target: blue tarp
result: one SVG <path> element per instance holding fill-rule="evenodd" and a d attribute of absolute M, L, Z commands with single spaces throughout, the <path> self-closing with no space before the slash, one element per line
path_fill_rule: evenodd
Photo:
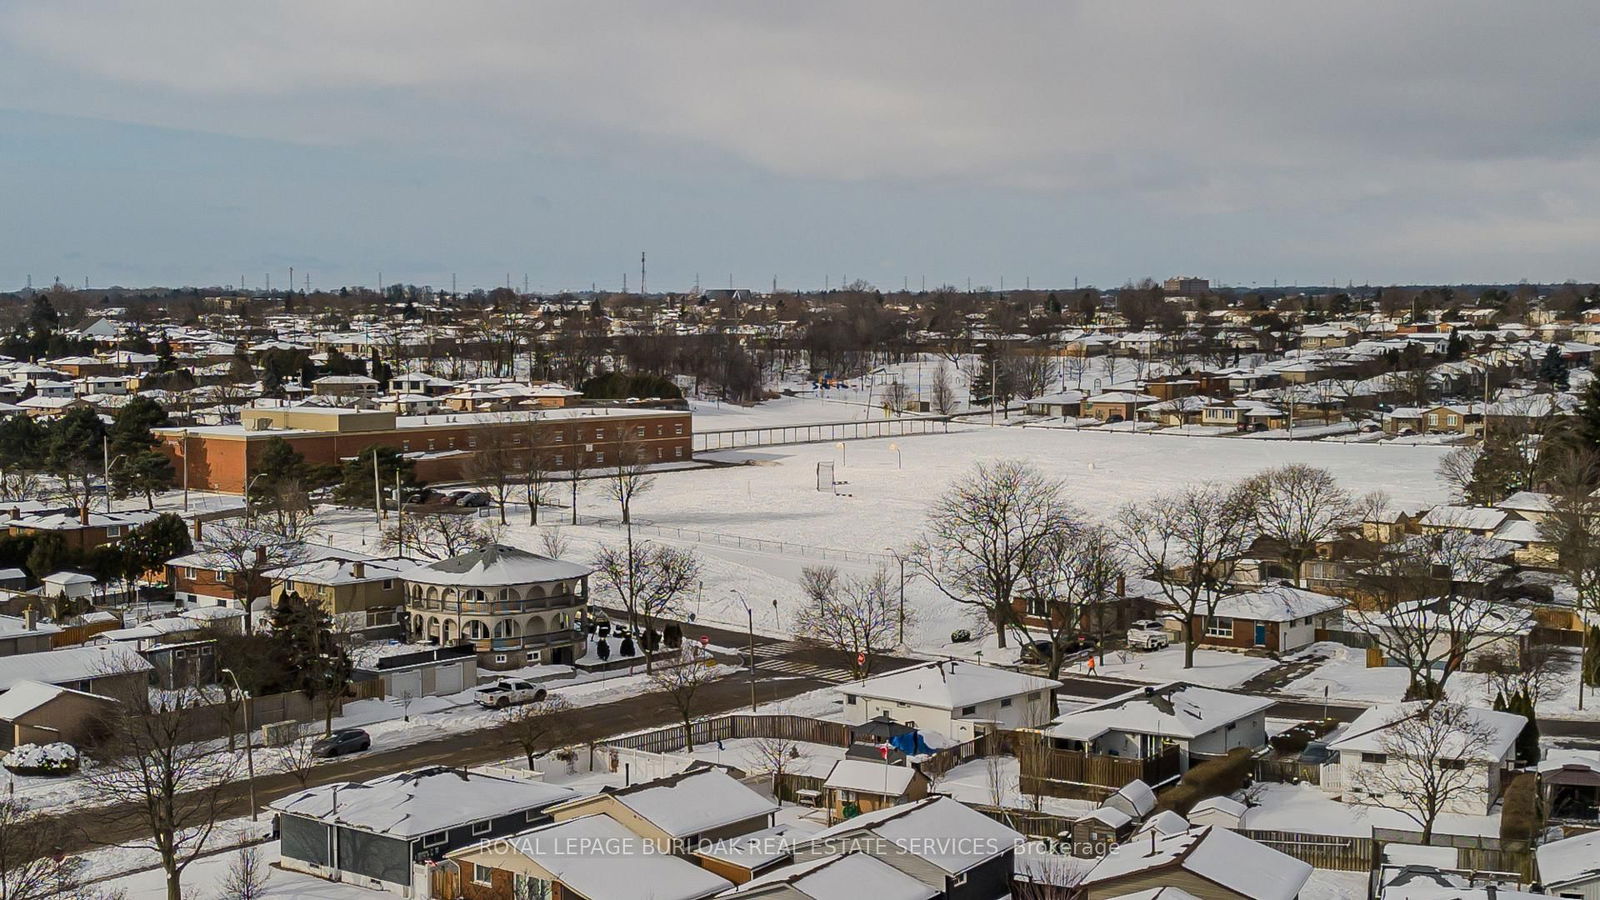
<path fill-rule="evenodd" d="M 892 737 L 889 742 L 895 749 L 909 756 L 930 754 L 934 751 L 929 747 L 918 732 L 914 731 Z"/>

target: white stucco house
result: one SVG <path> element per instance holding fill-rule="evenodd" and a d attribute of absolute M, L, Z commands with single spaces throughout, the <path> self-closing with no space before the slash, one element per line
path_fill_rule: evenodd
<path fill-rule="evenodd" d="M 1266 745 L 1265 717 L 1274 700 L 1178 682 L 1136 689 L 1118 696 L 1059 716 L 1045 731 L 1057 748 L 1138 759 L 1159 756 L 1168 745 L 1180 748 L 1180 766 L 1186 770 L 1191 755 L 1220 756 L 1237 747 L 1259 748 Z"/>
<path fill-rule="evenodd" d="M 944 661 L 903 669 L 838 688 L 843 697 L 843 713 L 847 724 L 863 724 L 880 714 L 900 723 L 914 723 L 919 730 L 934 732 L 961 743 L 991 731 L 1039 727 L 1050 721 L 1055 711 L 1054 691 L 1060 684 L 1053 680 L 969 662 Z"/>

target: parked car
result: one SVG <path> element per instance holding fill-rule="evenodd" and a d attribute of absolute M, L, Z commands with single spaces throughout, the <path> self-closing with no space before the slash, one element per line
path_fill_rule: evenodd
<path fill-rule="evenodd" d="M 1170 645 L 1170 638 L 1160 621 L 1147 619 L 1133 622 L 1127 633 L 1127 644 L 1130 649 L 1151 650 L 1158 650 L 1163 649 Z"/>
<path fill-rule="evenodd" d="M 1048 664 L 1052 654 L 1052 642 L 1048 640 L 1037 640 L 1022 645 L 1020 661 L 1025 664 Z M 1094 649 L 1098 643 L 1096 639 L 1086 635 L 1079 635 L 1072 639 L 1062 641 L 1056 645 L 1062 657 L 1068 657 L 1081 652 Z"/>
<path fill-rule="evenodd" d="M 367 732 L 358 728 L 350 728 L 337 730 L 313 743 L 311 749 L 312 756 L 319 758 L 329 758 L 368 750 L 371 746 L 371 739 Z"/>
<path fill-rule="evenodd" d="M 489 494 L 481 492 L 468 492 L 457 497 L 456 505 L 468 508 L 487 508 L 493 504 L 493 500 Z"/>
<path fill-rule="evenodd" d="M 503 709 L 514 705 L 542 701 L 547 695 L 547 691 L 544 687 L 525 680 L 501 680 L 492 685 L 477 689 L 474 693 L 474 699 L 477 704 L 486 708 Z"/>
<path fill-rule="evenodd" d="M 971 632 L 967 629 L 956 629 L 951 634 L 951 643 L 961 643 L 970 642 L 972 638 Z"/>

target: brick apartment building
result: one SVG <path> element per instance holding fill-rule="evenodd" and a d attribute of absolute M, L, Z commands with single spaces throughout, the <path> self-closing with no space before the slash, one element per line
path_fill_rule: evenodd
<path fill-rule="evenodd" d="M 537 421 L 542 447 L 553 470 L 572 468 L 575 455 L 583 468 L 601 468 L 615 463 L 619 444 L 630 429 L 647 463 L 682 461 L 692 458 L 692 417 L 688 411 L 626 408 L 568 408 L 541 410 L 400 416 L 391 411 L 302 406 L 244 409 L 239 425 L 157 429 L 155 433 L 183 481 L 192 489 L 241 494 L 270 439 L 283 438 L 311 465 L 336 464 L 376 445 L 406 453 L 414 462 L 418 478 L 429 483 L 461 480 L 465 463 L 485 435 L 503 436 L 514 449 L 530 436 Z"/>

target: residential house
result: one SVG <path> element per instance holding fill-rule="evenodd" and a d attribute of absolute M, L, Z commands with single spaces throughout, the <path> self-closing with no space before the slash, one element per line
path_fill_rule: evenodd
<path fill-rule="evenodd" d="M 263 572 L 272 582 L 271 593 L 274 604 L 284 593 L 293 592 L 316 603 L 341 623 L 356 629 L 389 625 L 397 622 L 406 597 L 402 575 L 414 566 L 410 561 L 399 558 L 342 558 L 329 556 Z"/>
<path fill-rule="evenodd" d="M 0 658 L 47 651 L 52 648 L 53 636 L 61 632 L 60 628 L 52 624 L 38 622 L 37 612 L 31 608 L 24 610 L 23 616 L 12 616 L 0 615 Z"/>
<path fill-rule="evenodd" d="M 928 794 L 929 780 L 917 767 L 908 764 L 892 765 L 886 760 L 847 759 L 836 761 L 824 782 L 830 819 L 847 819 L 864 812 L 869 812 L 921 799 Z"/>
<path fill-rule="evenodd" d="M 558 900 L 606 900 L 647 896 L 655 900 L 704 900 L 734 887 L 732 882 L 679 856 L 664 852 L 609 815 L 591 813 L 523 831 L 505 840 L 479 842 L 449 855 L 460 871 L 458 883 L 450 894 L 434 892 L 434 896 L 462 897 L 466 900 L 525 900 L 531 898 Z"/>
<path fill-rule="evenodd" d="M 1445 531 L 1460 531 L 1483 537 L 1491 537 L 1510 514 L 1504 510 L 1492 507 L 1478 507 L 1443 505 L 1429 510 L 1418 522 L 1419 529 L 1424 533 L 1439 533 Z"/>
<path fill-rule="evenodd" d="M 375 397 L 379 390 L 379 382 L 375 379 L 362 375 L 328 375 L 316 379 L 311 382 L 312 393 L 317 396 L 344 397 Z"/>
<path fill-rule="evenodd" d="M 1550 494 L 1533 491 L 1518 491 L 1495 505 L 1495 508 L 1503 510 L 1516 518 L 1536 524 L 1544 523 L 1557 509 Z"/>
<path fill-rule="evenodd" d="M 1408 753 L 1427 752 L 1433 758 L 1421 764 L 1446 766 L 1467 771 L 1469 778 L 1461 788 L 1442 798 L 1442 812 L 1485 816 L 1500 799 L 1502 774 L 1514 765 L 1516 739 L 1528 722 L 1522 715 L 1473 707 L 1458 707 L 1467 727 L 1443 736 L 1443 740 L 1407 740 L 1404 731 L 1395 731 L 1401 724 L 1427 715 L 1428 705 L 1424 700 L 1370 707 L 1327 745 L 1336 756 L 1322 766 L 1322 788 L 1341 795 L 1346 803 L 1382 805 L 1391 802 L 1383 790 L 1406 790 L 1406 782 L 1419 761 L 1406 758 Z"/>
<path fill-rule="evenodd" d="M 492 546 L 413 568 L 405 573 L 405 615 L 411 640 L 445 646 L 470 640 L 479 653 L 479 666 L 492 670 L 505 670 L 543 663 L 572 663 L 582 636 L 570 628 L 577 611 L 587 605 L 589 567 L 502 545 Z"/>
<path fill-rule="evenodd" d="M 1159 398 L 1149 394 L 1131 391 L 1109 391 L 1086 398 L 1082 402 L 1082 415 L 1106 422 L 1132 421 L 1136 419 L 1138 410 L 1145 406 L 1158 402 Z"/>
<path fill-rule="evenodd" d="M 941 661 L 899 670 L 839 687 L 844 699 L 843 713 L 846 724 L 859 725 L 881 715 L 898 722 L 915 722 L 920 731 L 936 733 L 958 742 L 969 741 L 989 731 L 1037 727 L 1049 721 L 1055 710 L 1054 692 L 1060 683 L 1048 679 L 968 662 Z"/>
<path fill-rule="evenodd" d="M 1023 837 L 1006 826 L 947 797 L 937 796 L 864 814 L 835 825 L 793 845 L 796 865 L 855 851 L 867 853 L 937 892 L 935 896 L 952 900 L 999 900 L 1009 896 L 1016 850 Z"/>
<path fill-rule="evenodd" d="M 547 809 L 576 796 L 570 789 L 536 781 L 501 778 L 442 766 L 435 766 L 386 776 L 363 783 L 332 783 L 293 793 L 268 805 L 277 813 L 280 836 L 280 865 L 286 869 L 406 896 L 425 895 L 429 890 L 426 862 L 440 860 L 452 851 L 486 841 L 509 836 L 550 820 Z"/>
<path fill-rule="evenodd" d="M 1423 426 L 1427 434 L 1444 434 L 1477 435 L 1483 432 L 1483 404 L 1467 404 L 1465 405 L 1444 405 L 1427 408 L 1422 415 Z"/>
<path fill-rule="evenodd" d="M 10 519 L 7 524 L 12 535 L 20 535 L 52 533 L 61 535 L 69 549 L 77 553 L 85 553 L 99 546 L 118 542 L 135 528 L 155 518 L 156 513 L 144 511 L 118 512 L 112 513 L 92 512 L 85 508 L 73 513 L 46 513 L 26 514 Z"/>
<path fill-rule="evenodd" d="M 1238 649 L 1254 649 L 1274 653 L 1287 653 L 1315 643 L 1319 628 L 1327 629 L 1347 603 L 1343 598 L 1277 584 L 1257 590 L 1218 597 L 1211 605 L 1212 614 L 1197 618 L 1191 624 L 1196 641 L 1202 644 Z"/>
<path fill-rule="evenodd" d="M 79 747 L 94 736 L 98 720 L 108 712 L 117 701 L 109 697 L 42 682 L 24 680 L 14 684 L 0 696 L 0 750 L 7 750 L 25 744 L 44 744 L 63 742 Z"/>
<path fill-rule="evenodd" d="M 1404 647 L 1409 652 L 1421 652 L 1420 641 L 1427 639 L 1427 657 L 1442 666 L 1445 659 L 1459 655 L 1467 665 L 1483 657 L 1498 656 L 1520 659 L 1536 621 L 1533 612 L 1519 606 L 1470 597 L 1443 596 L 1396 604 L 1381 612 L 1368 613 L 1354 623 L 1357 630 L 1372 634 L 1376 645 L 1368 650 L 1368 665 L 1374 667 L 1395 663 L 1382 655 L 1383 647 Z"/>
<path fill-rule="evenodd" d="M 1112 850 L 1091 869 L 1079 884 L 1086 900 L 1105 900 L 1133 896 L 1170 896 L 1161 892 L 1176 889 L 1206 900 L 1296 900 L 1313 872 L 1311 865 L 1224 828 L 1208 826 L 1164 836 L 1153 830 Z"/>
<path fill-rule="evenodd" d="M 1083 391 L 1071 390 L 1034 397 L 1025 401 L 1027 415 L 1067 418 L 1074 418 L 1079 415 L 1085 394 Z"/>
<path fill-rule="evenodd" d="M 1265 713 L 1273 705 L 1270 699 L 1173 681 L 1164 685 L 1139 688 L 1059 716 L 1042 732 L 1054 750 L 1138 760 L 1159 758 L 1176 752 L 1177 770 L 1186 770 L 1192 760 L 1220 756 L 1237 747 L 1258 748 L 1266 746 Z"/>
<path fill-rule="evenodd" d="M 84 692 L 120 697 L 141 691 L 149 684 L 149 675 L 153 667 L 131 648 L 115 644 L 80 647 L 72 647 L 0 658 L 0 692 L 4 692 L 25 681 L 30 681 L 67 687 Z"/>
<path fill-rule="evenodd" d="M 598 814 L 622 823 L 633 834 L 654 843 L 664 853 L 745 835 L 771 827 L 778 806 L 716 767 L 699 767 L 666 777 L 618 788 L 608 787 L 596 795 L 575 799 L 552 807 L 549 812 L 557 822 Z"/>

